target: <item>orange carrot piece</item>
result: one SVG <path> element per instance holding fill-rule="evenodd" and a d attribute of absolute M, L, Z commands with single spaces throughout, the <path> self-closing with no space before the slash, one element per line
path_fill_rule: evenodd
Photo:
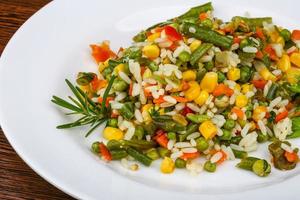
<path fill-rule="evenodd" d="M 260 80 L 252 80 L 252 82 L 255 87 L 259 89 L 264 89 L 265 84 L 266 86 L 267 81 L 262 79 L 258 79 Z"/>
<path fill-rule="evenodd" d="M 285 151 L 284 155 L 285 157 L 288 161 L 289 162 L 297 162 L 299 158 L 297 154 L 298 153 L 292 152 L 292 153 Z"/>
<path fill-rule="evenodd" d="M 239 44 L 241 41 L 242 40 L 238 37 L 234 37 L 233 39 L 233 43 L 235 43 Z"/>
<path fill-rule="evenodd" d="M 160 104 L 165 102 L 165 99 L 164 101 L 163 96 L 161 96 L 157 99 L 153 99 L 153 102 L 156 104 Z"/>
<path fill-rule="evenodd" d="M 101 142 L 100 144 L 99 142 L 99 147 L 100 153 L 103 159 L 107 161 L 113 160 L 112 159 L 112 157 L 109 151 L 106 146 L 105 146 L 103 142 Z"/>
<path fill-rule="evenodd" d="M 106 100 L 106 104 L 104 105 L 109 106 L 109 101 L 113 100 L 115 98 L 111 97 L 107 97 Z M 103 98 L 102 97 L 98 97 L 98 102 L 101 104 L 103 100 Z"/>
<path fill-rule="evenodd" d="M 105 43 L 100 44 L 102 45 L 93 45 L 95 44 L 90 45 L 90 46 L 92 50 L 92 55 L 95 60 L 97 63 L 106 61 L 108 59 L 116 56 L 116 54 L 112 51 L 110 49 L 109 45 Z"/>
<path fill-rule="evenodd" d="M 239 119 L 243 119 L 244 117 L 244 113 L 241 109 L 237 107 L 233 107 L 231 111 L 232 112 L 236 114 Z"/>
<path fill-rule="evenodd" d="M 285 118 L 288 116 L 288 111 L 286 110 L 280 113 L 276 116 L 275 121 L 276 123 Z"/>
<path fill-rule="evenodd" d="M 300 40 L 300 30 L 293 30 L 293 31 L 291 35 L 291 39 L 295 41 L 296 40 Z"/>
<path fill-rule="evenodd" d="M 223 95 L 230 96 L 233 96 L 231 95 L 235 92 L 227 86 L 224 84 L 222 83 L 218 85 L 217 86 L 213 92 L 213 96 L 217 96 L 216 97 Z"/>
<path fill-rule="evenodd" d="M 161 130 L 160 130 L 156 132 L 157 134 L 154 138 L 157 143 L 161 146 L 165 148 L 167 148 L 167 145 L 169 141 L 165 132 Z"/>
<path fill-rule="evenodd" d="M 184 103 L 188 102 L 188 99 L 184 98 L 185 97 L 175 96 L 171 96 L 175 99 L 176 99 L 177 102 Z"/>
<path fill-rule="evenodd" d="M 264 33 L 263 34 L 263 29 L 259 27 L 256 27 L 256 36 L 263 40 L 265 40 L 266 39 Z"/>
<path fill-rule="evenodd" d="M 202 21 L 206 19 L 207 19 L 208 16 L 206 12 L 201 13 L 199 15 L 199 19 Z"/>
<path fill-rule="evenodd" d="M 217 164 L 220 164 L 224 162 L 227 158 L 227 154 L 222 150 L 218 151 L 222 153 L 222 157 L 217 161 Z"/>
<path fill-rule="evenodd" d="M 257 51 L 256 54 L 256 58 L 260 59 L 264 58 L 262 57 L 264 56 L 262 51 Z"/>
<path fill-rule="evenodd" d="M 183 153 L 182 157 L 181 155 L 180 158 L 185 160 L 198 158 L 200 155 L 201 154 L 197 151 L 198 152 L 190 153 Z"/>
<path fill-rule="evenodd" d="M 268 44 L 265 48 L 264 50 L 269 56 L 271 60 L 278 61 L 278 58 L 276 54 L 274 49 L 272 48 L 271 44 Z"/>

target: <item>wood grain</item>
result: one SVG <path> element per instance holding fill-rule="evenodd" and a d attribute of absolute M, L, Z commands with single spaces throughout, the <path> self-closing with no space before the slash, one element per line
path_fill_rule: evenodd
<path fill-rule="evenodd" d="M 74 199 L 65 194 L 44 180 L 31 169 L 27 165 L 16 153 L 6 139 L 2 130 L 0 128 L 0 199 L 6 200 L 33 199 L 49 199 L 53 200 Z M 6 44 L 19 27 L 33 14 L 49 2 L 49 0 L 0 0 L 0 56 Z"/>

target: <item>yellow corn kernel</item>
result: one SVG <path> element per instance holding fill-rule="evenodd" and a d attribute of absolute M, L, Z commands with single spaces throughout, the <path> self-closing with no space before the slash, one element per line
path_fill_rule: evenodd
<path fill-rule="evenodd" d="M 152 71 L 148 68 L 146 66 L 146 69 L 143 74 L 143 79 L 147 79 L 152 77 Z"/>
<path fill-rule="evenodd" d="M 217 133 L 217 129 L 215 125 L 209 120 L 206 120 L 208 121 L 204 121 L 199 127 L 199 130 L 202 135 L 205 139 L 209 139 L 213 138 L 216 134 Z"/>
<path fill-rule="evenodd" d="M 145 104 L 142 108 L 142 112 L 147 111 L 149 111 L 153 106 L 153 104 Z"/>
<path fill-rule="evenodd" d="M 252 121 L 250 122 L 251 126 L 249 130 L 250 131 L 254 131 L 256 128 L 256 124 Z"/>
<path fill-rule="evenodd" d="M 188 70 L 184 72 L 183 71 L 182 78 L 184 81 L 192 81 L 196 80 L 196 72 L 192 70 Z"/>
<path fill-rule="evenodd" d="M 237 107 L 242 108 L 246 106 L 248 102 L 248 99 L 245 95 L 241 94 L 242 95 L 238 95 L 236 98 L 236 102 L 235 103 Z"/>
<path fill-rule="evenodd" d="M 207 72 L 204 76 L 202 80 L 201 81 L 200 85 L 202 90 L 206 90 L 209 93 L 213 92 L 216 87 L 218 83 L 218 76 L 216 72 Z"/>
<path fill-rule="evenodd" d="M 292 67 L 286 71 L 286 77 L 288 82 L 292 84 L 294 84 L 298 82 L 300 75 L 300 69 L 298 68 Z"/>
<path fill-rule="evenodd" d="M 239 79 L 240 79 L 240 69 L 235 67 L 234 67 L 230 69 L 229 70 L 227 73 L 227 78 L 230 80 L 235 81 Z"/>
<path fill-rule="evenodd" d="M 279 36 L 276 41 L 276 43 L 283 45 L 281 46 L 284 47 L 285 43 L 284 38 L 281 36 Z"/>
<path fill-rule="evenodd" d="M 124 65 L 123 63 L 118 65 L 114 68 L 114 72 L 117 74 L 120 72 L 124 72 L 125 70 L 125 63 Z"/>
<path fill-rule="evenodd" d="M 300 53 L 292 53 L 290 57 L 290 62 L 297 66 L 298 67 L 300 67 Z"/>
<path fill-rule="evenodd" d="M 145 123 L 147 124 L 151 122 L 152 120 L 152 119 L 149 113 L 150 109 L 154 108 L 153 107 L 153 104 L 145 104 L 142 108 L 142 115 Z"/>
<path fill-rule="evenodd" d="M 201 44 L 201 41 L 199 40 L 195 40 L 190 44 L 189 48 L 190 47 L 191 52 L 195 51 Z"/>
<path fill-rule="evenodd" d="M 191 81 L 188 83 L 190 87 L 189 88 L 189 89 L 185 91 L 185 97 L 190 101 L 191 101 L 197 98 L 200 94 L 200 88 L 199 84 L 195 81 Z"/>
<path fill-rule="evenodd" d="M 156 39 L 160 37 L 160 32 L 155 32 L 157 33 L 154 33 L 147 37 L 147 40 L 148 42 L 152 42 Z"/>
<path fill-rule="evenodd" d="M 171 158 L 167 157 L 165 157 L 161 163 L 160 169 L 162 173 L 171 173 L 173 172 L 175 168 L 175 164 L 173 160 Z"/>
<path fill-rule="evenodd" d="M 162 62 L 164 64 L 170 64 L 171 62 L 169 58 L 167 57 L 165 57 Z"/>
<path fill-rule="evenodd" d="M 188 123 L 184 116 L 180 114 L 176 114 L 172 116 L 172 119 L 178 123 L 184 126 L 186 126 Z"/>
<path fill-rule="evenodd" d="M 291 68 L 291 64 L 289 56 L 285 54 L 286 55 L 283 55 L 280 59 L 277 64 L 278 68 L 282 71 L 285 72 L 289 69 Z"/>
<path fill-rule="evenodd" d="M 124 134 L 120 129 L 111 127 L 106 127 L 103 132 L 103 137 L 108 140 L 112 140 L 112 139 L 116 140 L 120 140 L 123 139 L 124 135 Z"/>
<path fill-rule="evenodd" d="M 270 72 L 265 66 L 264 68 L 262 68 L 259 72 L 259 74 L 264 78 L 262 79 L 269 80 L 270 80 L 274 82 L 275 80 L 276 82 L 276 78 L 277 79 L 275 75 Z"/>
<path fill-rule="evenodd" d="M 244 94 L 246 94 L 248 92 L 253 90 L 253 85 L 248 83 L 244 84 L 243 84 L 241 88 L 241 92 Z"/>
<path fill-rule="evenodd" d="M 237 83 L 234 87 L 234 90 L 238 91 L 239 93 L 241 89 L 241 86 L 238 84 Z"/>
<path fill-rule="evenodd" d="M 152 59 L 156 59 L 160 54 L 160 50 L 158 46 L 153 44 L 154 45 L 148 45 L 142 48 L 144 49 L 142 50 L 144 55 L 149 58 Z"/>
<path fill-rule="evenodd" d="M 270 38 L 272 42 L 272 43 L 276 43 L 277 40 L 279 36 L 279 33 L 276 31 L 271 31 L 273 32 L 269 33 Z"/>
<path fill-rule="evenodd" d="M 264 113 L 268 112 L 267 111 L 267 108 L 264 106 L 258 106 L 254 109 L 252 117 L 257 123 L 257 121 L 262 119 L 264 117 Z"/>
<path fill-rule="evenodd" d="M 209 96 L 209 93 L 205 90 L 203 90 L 199 93 L 201 94 L 193 101 L 196 103 L 200 106 L 202 106 L 204 103 L 205 105 L 205 103 Z"/>

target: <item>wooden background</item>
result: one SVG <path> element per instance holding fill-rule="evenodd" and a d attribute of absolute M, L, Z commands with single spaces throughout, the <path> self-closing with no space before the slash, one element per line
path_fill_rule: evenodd
<path fill-rule="evenodd" d="M 2 130 L 0 128 L 0 200 L 12 199 L 16 200 L 23 199 L 48 199 L 50 200 L 73 199 L 45 181 L 31 169 L 24 162 L 16 153 L 8 142 L 4 135 Z M 8 41 L 20 26 L 32 15 L 42 7 L 47 4 L 51 0 L 0 0 L 0 56 L 4 48 Z"/>

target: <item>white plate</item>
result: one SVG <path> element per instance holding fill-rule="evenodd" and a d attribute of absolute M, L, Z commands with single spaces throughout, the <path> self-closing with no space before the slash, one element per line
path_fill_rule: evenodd
<path fill-rule="evenodd" d="M 271 197 L 275 199 L 286 198 L 294 198 L 300 193 L 296 184 L 299 178 L 287 179 L 298 174 L 300 168 L 287 172 L 282 172 L 274 169 L 270 176 L 266 178 L 261 178 L 234 167 L 236 162 L 229 162 L 219 167 L 215 174 L 203 173 L 196 177 L 190 176 L 187 172 L 178 170 L 171 175 L 164 175 L 159 172 L 157 161 L 151 169 L 143 167 L 137 172 L 133 172 L 123 169 L 117 161 L 111 165 L 106 165 L 90 152 L 89 147 L 92 141 L 100 138 L 100 129 L 88 139 L 83 138 L 84 129 L 76 129 L 63 131 L 55 129 L 55 125 L 69 120 L 50 101 L 52 95 L 67 96 L 69 92 L 64 81 L 65 77 L 73 81 L 78 71 L 95 71 L 96 67 L 90 55 L 89 44 L 106 40 L 110 40 L 113 48 L 129 45 L 131 37 L 141 29 L 160 21 L 176 16 L 192 6 L 203 3 L 195 0 L 188 2 L 179 0 L 165 1 L 154 0 L 140 1 L 129 0 L 121 1 L 114 0 L 106 1 L 85 1 L 63 0 L 50 3 L 26 22 L 18 31 L 10 41 L 2 55 L 0 65 L 0 115 L 1 125 L 9 141 L 21 157 L 38 173 L 54 185 L 71 195 L 83 199 L 110 199 L 127 198 L 136 199 L 140 198 L 147 199 L 159 198 L 170 199 L 181 199 L 185 198 L 194 199 L 204 198 L 209 199 L 238 199 L 244 196 L 255 198 Z M 229 19 L 234 15 L 243 15 L 247 10 L 254 16 L 272 16 L 275 23 L 290 28 L 300 27 L 298 9 L 300 3 L 291 0 L 282 2 L 264 1 L 241 1 L 229 0 L 225 2 L 219 1 L 214 2 L 215 15 L 224 19 Z M 268 158 L 266 147 L 261 147 L 256 155 Z M 300 145 L 300 140 L 294 140 L 296 144 Z"/>

